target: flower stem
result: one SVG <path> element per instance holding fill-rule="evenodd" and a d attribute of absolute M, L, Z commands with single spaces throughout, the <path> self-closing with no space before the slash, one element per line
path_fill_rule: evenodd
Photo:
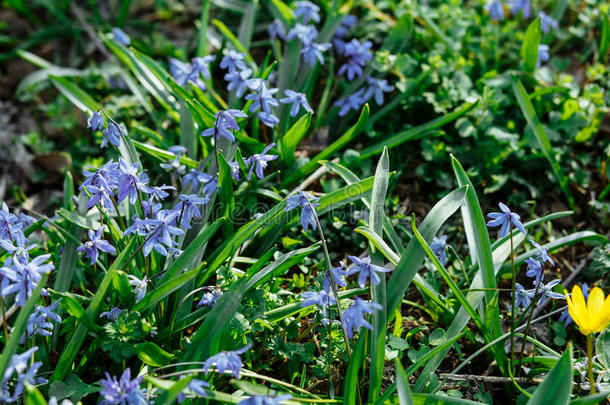
<path fill-rule="evenodd" d="M 332 376 L 332 327 L 331 316 L 330 318 L 331 313 L 330 304 L 328 306 L 329 319 L 328 317 L 328 336 L 327 359 L 328 363 L 327 368 L 328 366 L 329 390 L 329 396 L 334 399 L 334 386 Z"/>
<path fill-rule="evenodd" d="M 588 376 L 590 387 L 590 394 L 595 394 L 596 390 L 595 389 L 595 383 L 593 373 L 593 342 L 592 333 L 587 336 L 587 348 L 588 364 L 587 368 Z"/>
<path fill-rule="evenodd" d="M 529 331 L 534 311 L 536 307 L 537 302 L 539 298 L 538 295 L 540 285 L 542 282 L 542 273 L 540 279 L 536 285 L 536 287 L 530 308 L 530 312 L 528 318 L 528 319 L 524 333 L 524 339 L 522 342 L 519 358 L 519 362 L 521 362 L 523 358 L 524 352 L 525 344 Z"/>
<path fill-rule="evenodd" d="M 514 253 L 513 230 L 512 219 L 509 224 L 510 224 L 509 232 L 510 234 L 510 245 L 511 251 L 510 255 L 511 259 L 512 281 L 511 292 L 512 290 L 511 301 L 511 321 L 510 342 L 511 362 L 511 366 L 514 371 L 514 364 L 515 360 L 514 351 L 514 333 L 515 325 L 516 307 L 515 303 L 516 293 L 516 275 L 514 261 Z"/>

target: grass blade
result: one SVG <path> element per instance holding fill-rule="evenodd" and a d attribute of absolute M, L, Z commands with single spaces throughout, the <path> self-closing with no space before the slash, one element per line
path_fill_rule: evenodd
<path fill-rule="evenodd" d="M 527 403 L 527 405 L 544 405 L 548 404 L 559 405 L 566 405 L 570 403 L 570 397 L 572 389 L 573 374 L 572 367 L 572 348 L 569 344 L 567 349 L 559 360 L 536 390 L 533 396 Z"/>

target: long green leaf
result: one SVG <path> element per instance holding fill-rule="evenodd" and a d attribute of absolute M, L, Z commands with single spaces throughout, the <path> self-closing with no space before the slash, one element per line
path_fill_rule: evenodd
<path fill-rule="evenodd" d="M 309 128 L 311 120 L 311 114 L 305 114 L 298 120 L 293 125 L 290 129 L 280 140 L 280 151 L 284 162 L 289 165 L 294 162 L 294 155 L 296 147 L 301 141 Z"/>
<path fill-rule="evenodd" d="M 602 30 L 600 39 L 599 50 L 599 57 L 602 62 L 607 62 L 607 57 L 608 51 L 610 48 L 610 21 L 608 12 L 603 14 L 602 25 Z"/>
<path fill-rule="evenodd" d="M 558 405 L 566 405 L 570 403 L 570 397 L 572 390 L 573 373 L 572 368 L 572 349 L 570 344 L 567 349 L 559 360 L 536 390 L 533 396 L 527 403 L 527 405 L 545 405 L 549 404 Z"/>
<path fill-rule="evenodd" d="M 344 378 L 343 405 L 355 405 L 358 394 L 358 389 L 361 385 L 358 375 L 360 370 L 363 366 L 365 355 L 366 334 L 362 333 L 358 338 L 348 363 L 348 366 Z"/>
<path fill-rule="evenodd" d="M 524 36 L 521 49 L 521 57 L 524 63 L 524 69 L 529 72 L 533 72 L 535 70 L 538 58 L 539 46 L 541 42 L 541 36 L 542 38 L 541 29 L 540 18 L 537 18 L 529 24 Z"/>
<path fill-rule="evenodd" d="M 414 404 L 407 375 L 398 358 L 395 358 L 395 365 L 396 383 L 399 401 L 399 405 L 414 405 Z"/>

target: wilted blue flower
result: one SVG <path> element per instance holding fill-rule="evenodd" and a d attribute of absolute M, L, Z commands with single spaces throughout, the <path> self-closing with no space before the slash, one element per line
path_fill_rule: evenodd
<path fill-rule="evenodd" d="M 201 134 L 201 136 L 213 136 L 215 140 L 221 136 L 234 143 L 235 138 L 231 130 L 239 131 L 239 127 L 235 119 L 236 118 L 244 118 L 248 116 L 241 111 L 236 109 L 230 109 L 228 110 L 219 110 L 215 115 L 216 118 L 214 127 L 204 130 Z"/>
<path fill-rule="evenodd" d="M 242 348 L 234 351 L 222 351 L 213 356 L 209 357 L 204 363 L 203 368 L 207 375 L 214 365 L 216 370 L 219 374 L 223 374 L 227 371 L 236 378 L 239 378 L 240 373 L 242 366 L 241 355 L 247 351 L 251 347 L 251 343 Z"/>
<path fill-rule="evenodd" d="M 111 405 L 115 404 L 128 405 L 144 405 L 148 403 L 140 386 L 143 376 L 136 377 L 132 381 L 130 368 L 126 368 L 118 381 L 115 375 L 111 377 L 106 371 L 106 379 L 101 381 L 102 389 L 100 392 L 104 399 L 100 403 L 100 405 Z"/>
<path fill-rule="evenodd" d="M 523 12 L 523 16 L 526 20 L 530 17 L 531 13 L 531 8 L 530 1 L 528 0 L 507 0 L 507 4 L 511 6 L 511 11 L 510 11 L 512 15 L 516 15 L 521 9 Z"/>
<path fill-rule="evenodd" d="M 353 305 L 343 313 L 342 323 L 347 333 L 348 337 L 353 338 L 353 332 L 358 331 L 363 327 L 373 330 L 372 326 L 365 318 L 366 314 L 372 313 L 376 310 L 380 310 L 383 308 L 379 303 L 365 301 L 358 297 L 356 297 Z"/>
<path fill-rule="evenodd" d="M 447 249 L 447 243 L 446 245 L 447 235 L 443 235 L 439 237 L 434 237 L 430 247 L 435 255 L 439 258 L 439 260 L 443 266 L 445 266 L 447 257 L 446 251 Z"/>
<path fill-rule="evenodd" d="M 125 46 L 129 46 L 131 42 L 130 38 L 121 28 L 115 27 L 112 30 L 114 40 L 120 44 Z"/>
<path fill-rule="evenodd" d="M 378 265 L 372 264 L 369 256 L 365 257 L 361 259 L 356 256 L 348 255 L 348 258 L 354 263 L 347 270 L 347 276 L 358 273 L 359 275 L 358 282 L 360 287 L 364 288 L 366 281 L 370 278 L 371 284 L 377 285 L 382 281 L 377 273 L 381 273 L 390 272 L 390 270 Z"/>
<path fill-rule="evenodd" d="M 538 47 L 538 52 L 537 63 L 536 65 L 538 68 L 541 67 L 542 63 L 548 61 L 550 58 L 550 52 L 549 54 L 550 49 L 548 45 L 544 44 L 540 44 Z"/>
<path fill-rule="evenodd" d="M 198 206 L 206 204 L 211 200 L 206 196 L 198 196 L 194 194 L 189 195 L 181 194 L 179 196 L 180 201 L 172 210 L 179 213 L 180 226 L 189 229 L 192 218 L 201 219 L 201 214 Z"/>
<path fill-rule="evenodd" d="M 307 192 L 301 191 L 300 192 L 291 196 L 286 199 L 287 204 L 284 211 L 290 211 L 298 206 L 302 208 L 300 219 L 300 223 L 304 230 L 307 231 L 310 224 L 312 229 L 316 231 L 317 225 L 314 209 L 319 205 L 318 200 L 320 199 Z"/>
<path fill-rule="evenodd" d="M 365 103 L 364 96 L 364 88 L 361 89 L 352 94 L 345 97 L 336 101 L 334 105 L 340 108 L 339 116 L 344 116 L 351 110 L 359 110 L 361 106 Z"/>
<path fill-rule="evenodd" d="M 384 101 L 384 92 L 390 92 L 394 90 L 393 86 L 389 85 L 386 79 L 377 79 L 367 75 L 366 81 L 370 84 L 364 95 L 364 99 L 368 101 L 373 95 L 375 100 L 378 105 L 383 105 Z"/>
<path fill-rule="evenodd" d="M 312 42 L 312 43 L 306 45 L 301 51 L 303 59 L 308 65 L 313 66 L 316 64 L 316 60 L 320 62 L 320 64 L 324 64 L 324 60 L 323 53 L 331 48 L 331 43 L 324 43 L 320 44 Z"/>
<path fill-rule="evenodd" d="M 272 39 L 280 38 L 281 40 L 285 40 L 286 34 L 285 30 L 283 25 L 279 19 L 274 19 L 272 23 L 268 26 L 267 30 L 270 37 Z"/>
<path fill-rule="evenodd" d="M 113 307 L 110 311 L 102 312 L 99 317 L 104 317 L 111 321 L 112 321 L 116 320 L 123 310 L 117 307 Z"/>
<path fill-rule="evenodd" d="M 101 146 L 102 148 L 106 147 L 108 143 L 109 143 L 116 147 L 120 146 L 120 139 L 122 134 L 126 134 L 126 130 L 122 125 L 120 126 L 114 123 L 115 122 L 110 122 L 107 127 L 107 128 L 102 131 L 103 135 L 104 135 L 102 141 Z"/>
<path fill-rule="evenodd" d="M 20 354 L 13 354 L 5 371 L 0 388 L 0 402 L 7 403 L 16 402 L 23 393 L 26 382 L 30 385 L 34 385 L 41 382 L 47 382 L 43 379 L 36 379 L 35 376 L 43 362 L 37 362 L 31 363 L 32 356 L 39 348 L 35 346 Z M 9 390 L 9 383 L 16 372 L 17 381 L 14 386 L 12 395 Z"/>
<path fill-rule="evenodd" d="M 146 294 L 147 290 L 147 285 L 148 281 L 146 277 L 141 280 L 136 277 L 137 276 L 132 275 L 128 275 L 129 280 L 129 284 L 134 288 L 133 290 L 135 297 L 136 303 L 142 300 Z"/>
<path fill-rule="evenodd" d="M 102 114 L 98 111 L 95 111 L 89 118 L 87 122 L 87 128 L 91 128 L 92 131 L 98 131 L 102 129 L 103 129 L 104 122 Z"/>
<path fill-rule="evenodd" d="M 320 17 L 319 13 L 320 9 L 316 4 L 314 4 L 309 1 L 297 1 L 295 4 L 294 17 L 301 17 L 304 23 L 307 24 L 310 19 L 317 23 L 321 22 L 320 21 Z"/>
<path fill-rule="evenodd" d="M 519 283 L 515 283 L 515 307 L 521 307 L 525 310 L 530 305 L 532 300 L 534 296 L 534 290 L 527 290 Z"/>
<path fill-rule="evenodd" d="M 215 290 L 213 290 L 204 293 L 201 299 L 197 304 L 197 307 L 204 306 L 212 306 L 216 305 L 217 301 L 221 294 L 221 293 Z"/>
<path fill-rule="evenodd" d="M 176 223 L 180 213 L 175 211 L 167 210 L 159 210 L 156 214 L 154 219 L 147 219 L 140 221 L 144 228 L 140 227 L 138 233 L 142 236 L 146 236 L 143 248 L 143 253 L 145 257 L 154 249 L 163 256 L 167 256 L 168 250 L 172 250 L 177 243 L 172 239 L 172 235 L 182 235 L 186 232 L 174 225 Z"/>
<path fill-rule="evenodd" d="M 530 239 L 529 241 L 535 248 L 537 252 L 537 259 L 542 263 L 548 262 L 554 267 L 555 265 L 554 260 L 550 257 L 548 253 L 548 249 L 545 248 L 539 244 L 534 241 Z"/>
<path fill-rule="evenodd" d="M 286 39 L 291 40 L 298 39 L 300 42 L 302 47 L 305 47 L 315 41 L 318 36 L 318 30 L 312 25 L 305 25 L 298 22 L 287 34 Z"/>
<path fill-rule="evenodd" d="M 543 11 L 540 11 L 539 14 L 541 27 L 541 31 L 546 34 L 547 33 L 552 29 L 550 28 L 557 29 L 558 25 L 557 21 Z"/>
<path fill-rule="evenodd" d="M 220 68 L 228 70 L 230 72 L 236 70 L 242 70 L 247 68 L 245 61 L 245 53 L 237 52 L 233 50 L 228 50 L 223 57 L 220 64 Z"/>
<path fill-rule="evenodd" d="M 21 307 L 24 305 L 28 297 L 31 297 L 33 290 L 38 286 L 43 274 L 49 274 L 54 268 L 53 263 L 43 263 L 51 257 L 50 253 L 42 255 L 30 260 L 26 249 L 22 255 L 14 255 L 9 267 L 4 267 L 0 268 L 0 273 L 3 279 L 2 296 L 6 297 L 7 295 L 16 294 L 15 299 L 15 304 Z"/>
<path fill-rule="evenodd" d="M 542 278 L 543 274 L 543 267 L 542 263 L 538 260 L 534 258 L 529 258 L 525 260 L 526 264 L 527 264 L 526 275 L 535 279 L 534 283 L 536 284 L 539 283 Z"/>
<path fill-rule="evenodd" d="M 102 238 L 103 232 L 103 227 L 101 227 L 96 231 L 88 230 L 88 236 L 90 240 L 81 245 L 77 249 L 80 253 L 86 252 L 86 257 L 91 259 L 90 264 L 93 265 L 97 260 L 99 256 L 99 252 L 101 251 L 115 255 L 116 249 L 108 242 Z"/>
<path fill-rule="evenodd" d="M 34 335 L 51 336 L 54 326 L 50 321 L 61 322 L 61 318 L 57 313 L 53 312 L 61 302 L 59 299 L 47 307 L 36 305 L 34 312 L 32 312 L 28 318 L 27 327 L 27 336 L 29 337 Z"/>
<path fill-rule="evenodd" d="M 264 175 L 263 171 L 267 166 L 268 162 L 276 159 L 279 157 L 276 155 L 271 155 L 265 154 L 276 145 L 273 143 L 264 148 L 260 154 L 255 154 L 245 160 L 245 163 L 250 166 L 248 177 L 248 181 L 250 181 L 253 171 L 254 170 L 256 174 L 259 179 L 263 179 Z"/>
<path fill-rule="evenodd" d="M 252 73 L 252 69 L 244 69 L 240 71 L 235 70 L 225 74 L 224 79 L 229 82 L 227 86 L 227 91 L 232 91 L 234 90 L 237 96 L 240 97 L 244 94 L 248 86 L 249 80 Z"/>
<path fill-rule="evenodd" d="M 281 405 L 281 402 L 289 400 L 293 398 L 293 396 L 289 394 L 284 394 L 276 397 L 260 395 L 249 397 L 238 402 L 237 405 Z"/>
<path fill-rule="evenodd" d="M 347 62 L 339 68 L 338 73 L 340 75 L 346 73 L 349 81 L 352 81 L 355 77 L 359 77 L 362 75 L 363 69 L 366 65 L 366 62 L 372 59 L 372 54 L 370 50 L 372 46 L 372 41 L 366 41 L 362 43 L 356 39 L 352 39 L 351 41 L 346 43 L 343 49 L 343 55 L 347 58 Z"/>
<path fill-rule="evenodd" d="M 130 166 L 120 157 L 119 164 L 119 169 L 121 173 L 120 181 L 118 186 L 119 190 L 117 201 L 119 203 L 129 197 L 129 202 L 134 205 L 138 197 L 138 191 L 149 194 L 152 190 L 148 185 L 149 179 L 145 172 L 138 174 L 139 163 L 135 162 Z"/>
<path fill-rule="evenodd" d="M 512 222 L 512 226 L 520 231 L 525 235 L 527 234 L 525 229 L 520 220 L 520 216 L 516 213 L 512 213 L 506 205 L 500 202 L 499 207 L 502 212 L 493 212 L 488 214 L 487 217 L 492 219 L 486 223 L 488 227 L 494 227 L 501 226 L 500 233 L 500 237 L 506 236 L 509 232 L 511 224 Z"/>
<path fill-rule="evenodd" d="M 212 180 L 212 176 L 206 173 L 200 171 L 196 169 L 191 169 L 182 179 L 182 187 L 185 188 L 188 184 L 192 184 L 193 190 L 197 192 L 199 184 L 206 184 Z"/>
<path fill-rule="evenodd" d="M 504 18 L 504 11 L 502 3 L 500 0 L 492 0 L 491 2 L 487 3 L 485 7 L 489 14 L 490 19 L 493 21 L 502 21 Z"/>
<path fill-rule="evenodd" d="M 537 305 L 539 306 L 543 305 L 547 298 L 552 299 L 565 299 L 565 295 L 561 293 L 554 292 L 552 289 L 562 281 L 560 279 L 556 279 L 546 284 L 542 283 L 540 284 L 539 291 L 540 298 Z"/>

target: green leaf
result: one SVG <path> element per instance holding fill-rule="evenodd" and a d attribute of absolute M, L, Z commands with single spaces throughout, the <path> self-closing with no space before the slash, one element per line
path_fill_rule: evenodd
<path fill-rule="evenodd" d="M 133 346 L 136 353 L 142 362 L 143 362 L 154 367 L 158 367 L 163 366 L 169 363 L 174 357 L 173 355 L 167 352 L 161 348 L 156 344 L 152 342 L 146 342 L 142 343 L 138 343 Z"/>
<path fill-rule="evenodd" d="M 574 399 L 570 403 L 570 405 L 596 405 L 603 404 L 603 401 L 607 399 L 610 395 L 608 392 L 603 392 Z"/>
<path fill-rule="evenodd" d="M 99 107 L 97 102 L 90 96 L 76 85 L 64 78 L 50 75 L 49 77 L 54 86 L 79 109 L 89 115 L 98 110 Z"/>
<path fill-rule="evenodd" d="M 72 374 L 63 381 L 56 381 L 52 383 L 49 389 L 49 397 L 55 397 L 59 402 L 65 399 L 69 399 L 75 403 L 79 401 L 84 397 L 88 395 L 100 391 L 99 387 L 85 383 L 76 374 Z"/>
<path fill-rule="evenodd" d="M 555 176 L 567 200 L 569 206 L 573 211 L 575 208 L 575 204 L 569 187 L 568 180 L 563 171 L 559 162 L 555 160 L 551 144 L 531 102 L 524 87 L 518 79 L 514 77 L 512 78 L 513 90 L 522 111 L 527 121 L 532 128 L 535 136 L 542 151 L 550 165 Z"/>
<path fill-rule="evenodd" d="M 533 397 L 527 402 L 527 405 L 545 405 L 549 404 L 558 405 L 566 405 L 570 403 L 570 397 L 572 390 L 573 373 L 572 368 L 572 349 L 570 344 L 568 348 L 557 363 L 551 370 L 542 383 L 538 387 L 534 393 Z"/>
<path fill-rule="evenodd" d="M 251 1 L 247 3 L 244 9 L 244 14 L 242 18 L 241 22 L 239 26 L 238 39 L 241 44 L 247 49 L 250 49 L 256 15 L 256 11 L 258 7 L 257 1 Z"/>
<path fill-rule="evenodd" d="M 305 248 L 295 250 L 282 254 L 272 263 L 263 268 L 263 269 L 256 272 L 249 278 L 246 284 L 246 291 L 256 287 L 272 276 L 280 274 L 284 271 L 299 263 L 311 253 L 319 249 L 321 243 L 317 243 L 313 245 Z"/>
<path fill-rule="evenodd" d="M 47 405 L 47 402 L 44 397 L 39 390 L 35 387 L 26 382 L 25 386 L 27 394 L 25 397 L 25 405 Z"/>
<path fill-rule="evenodd" d="M 409 384 L 408 377 L 398 358 L 395 358 L 395 364 L 396 372 L 395 370 L 396 378 L 395 376 L 396 381 L 398 396 L 400 405 L 414 405 Z"/>
<path fill-rule="evenodd" d="M 220 214 L 226 219 L 223 224 L 223 233 L 225 238 L 228 238 L 233 232 L 233 212 L 235 207 L 235 203 L 233 187 L 233 183 L 232 170 L 221 153 L 217 153 L 217 157 L 219 177 L 218 179 L 219 183 L 219 200 L 221 204 Z"/>
<path fill-rule="evenodd" d="M 174 154 L 163 149 L 144 143 L 134 140 L 133 143 L 136 148 L 149 155 L 159 160 L 164 162 L 171 159 L 175 158 Z M 191 158 L 185 156 L 181 156 L 180 163 L 186 166 L 191 169 L 198 167 L 199 163 Z"/>
<path fill-rule="evenodd" d="M 538 48 L 541 42 L 541 31 L 540 18 L 537 18 L 529 24 L 524 36 L 521 49 L 521 57 L 524 63 L 524 71 L 533 72 L 536 67 L 538 56 Z"/>
<path fill-rule="evenodd" d="M 606 12 L 603 16 L 602 30 L 600 39 L 599 50 L 599 58 L 604 64 L 607 60 L 607 55 L 610 48 L 610 22 L 608 12 Z"/>
<path fill-rule="evenodd" d="M 606 369 L 610 369 L 610 329 L 604 329 L 599 335 L 596 340 L 595 346 L 595 350 L 596 354 L 599 358 L 599 360 Z"/>
<path fill-rule="evenodd" d="M 287 5 L 287 4 L 280 0 L 270 0 L 266 2 L 266 4 L 270 10 L 274 17 L 280 19 L 285 26 L 290 24 L 294 19 L 294 14 L 292 8 Z"/>
<path fill-rule="evenodd" d="M 155 405 L 171 405 L 177 403 L 177 398 L 182 391 L 187 388 L 188 385 L 193 377 L 188 375 L 183 378 L 177 380 L 158 397 L 154 402 Z"/>
<path fill-rule="evenodd" d="M 282 156 L 282 160 L 288 165 L 291 165 L 294 161 L 294 154 L 296 148 L 306 134 L 311 122 L 311 114 L 307 113 L 301 117 L 280 140 L 280 152 Z"/>
<path fill-rule="evenodd" d="M 353 388 L 361 386 L 361 382 L 358 376 L 360 370 L 363 366 L 365 354 L 366 333 L 361 333 L 358 338 L 353 351 L 349 360 L 347 369 L 344 378 L 343 405 L 355 405 L 356 403 L 358 388 Z"/>

